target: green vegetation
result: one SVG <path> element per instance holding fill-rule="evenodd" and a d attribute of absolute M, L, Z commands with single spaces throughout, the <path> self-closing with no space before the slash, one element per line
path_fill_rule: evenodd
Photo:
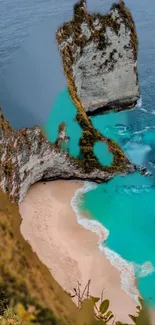
<path fill-rule="evenodd" d="M 55 281 L 47 269 L 39 260 L 36 254 L 32 250 L 30 246 L 23 238 L 20 232 L 20 217 L 17 205 L 10 203 L 8 197 L 0 190 L 0 315 L 3 315 L 5 309 L 8 307 L 15 310 L 18 304 L 21 303 L 24 309 L 28 310 L 30 306 L 34 306 L 37 311 L 39 311 L 36 316 L 36 320 L 39 324 L 44 325 L 59 324 L 61 320 L 63 324 L 75 324 L 71 315 L 76 313 L 76 308 L 68 296 Z"/>
<path fill-rule="evenodd" d="M 78 307 L 78 311 L 75 315 L 75 325 L 108 325 L 111 320 L 113 325 L 130 325 L 126 323 L 126 324 L 120 322 L 116 320 L 114 314 L 109 309 L 110 302 L 107 299 L 103 300 L 103 294 L 101 298 L 89 296 L 88 294 L 87 299 L 81 299 L 79 293 Z M 16 325 L 32 325 L 34 324 L 39 325 L 46 324 L 53 325 L 51 324 L 60 325 L 67 324 L 62 321 L 54 319 L 48 319 L 43 318 L 39 320 L 40 311 L 36 309 L 36 307 L 32 305 L 26 309 L 20 302 L 13 308 L 6 308 L 2 314 L 0 312 L 0 325 L 7 325 L 11 324 Z M 144 305 L 142 300 L 139 299 L 141 306 L 137 306 L 137 313 L 135 316 L 129 315 L 133 323 L 137 325 L 151 325 L 149 315 L 147 310 Z"/>

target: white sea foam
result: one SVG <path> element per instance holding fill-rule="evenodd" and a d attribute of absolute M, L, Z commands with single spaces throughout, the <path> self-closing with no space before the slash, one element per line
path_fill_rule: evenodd
<path fill-rule="evenodd" d="M 141 108 L 142 106 L 142 97 L 140 96 L 139 100 L 137 102 L 136 107 Z"/>
<path fill-rule="evenodd" d="M 141 96 L 137 102 L 136 106 L 135 107 L 140 109 L 142 111 L 146 113 L 148 113 L 154 115 L 155 115 L 155 110 L 149 111 L 148 111 L 144 108 L 142 107 L 143 103 L 142 98 Z"/>
<path fill-rule="evenodd" d="M 141 130 L 133 132 L 133 135 L 137 134 L 141 134 L 147 132 L 148 130 L 152 130 L 155 129 L 155 126 L 147 126 L 142 130 Z"/>
<path fill-rule="evenodd" d="M 148 113 L 148 111 L 146 109 L 142 108 L 140 108 L 140 110 L 146 113 Z"/>
<path fill-rule="evenodd" d="M 144 277 L 150 274 L 155 271 L 155 270 L 151 263 L 147 262 L 142 265 L 138 265 L 134 263 L 128 262 L 124 259 L 121 256 L 104 245 L 104 241 L 109 237 L 109 231 L 101 224 L 98 221 L 86 218 L 82 212 L 79 207 L 79 201 L 82 200 L 85 193 L 97 188 L 96 183 L 90 182 L 85 182 L 83 187 L 77 190 L 71 201 L 71 205 L 77 216 L 78 223 L 87 229 L 97 234 L 99 239 L 98 244 L 99 249 L 103 252 L 112 265 L 117 268 L 120 272 L 120 276 L 121 286 L 124 291 L 132 298 L 138 303 L 139 292 L 136 286 L 135 277 L 135 272 L 137 272 L 139 277 Z"/>

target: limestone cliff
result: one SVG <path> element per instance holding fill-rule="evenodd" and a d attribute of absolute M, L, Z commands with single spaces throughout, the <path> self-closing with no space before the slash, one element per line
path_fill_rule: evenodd
<path fill-rule="evenodd" d="M 91 14 L 87 13 L 86 0 L 81 0 L 74 6 L 74 16 L 71 22 L 66 23 L 57 30 L 57 40 L 60 54 L 62 55 L 64 70 L 67 78 L 73 102 L 76 98 L 89 114 L 100 110 L 104 111 L 108 109 L 113 109 L 120 110 L 124 108 L 134 107 L 139 97 L 137 65 L 138 41 L 134 22 L 129 11 L 122 0 L 119 4 L 114 4 L 109 12 L 104 17 L 100 14 Z"/>
<path fill-rule="evenodd" d="M 107 108 L 108 106 L 119 109 L 125 105 L 126 108 L 134 105 L 139 95 L 138 80 L 136 63 L 137 57 L 137 38 L 134 23 L 130 14 L 121 0 L 121 4 L 115 4 L 106 16 L 102 16 L 99 14 L 88 14 L 86 10 L 86 0 L 81 0 L 74 8 L 74 17 L 72 21 L 63 25 L 56 34 L 59 50 L 62 57 L 64 70 L 67 78 L 69 93 L 77 109 L 76 119 L 82 129 L 82 135 L 79 143 L 80 149 L 79 157 L 76 158 L 70 157 L 69 153 L 61 151 L 61 141 L 69 141 L 65 131 L 66 127 L 64 123 L 59 126 L 59 136 L 55 144 L 52 144 L 48 141 L 41 128 L 36 126 L 30 129 L 26 128 L 18 131 L 14 131 L 3 115 L 0 109 L 0 186 L 4 192 L 8 194 L 11 200 L 20 203 L 29 187 L 34 183 L 41 180 L 64 179 L 77 179 L 104 182 L 116 175 L 132 172 L 136 169 L 125 155 L 119 146 L 113 141 L 100 134 L 93 126 L 86 111 L 92 112 L 102 107 Z M 113 156 L 113 163 L 109 166 L 102 166 L 94 153 L 94 146 L 96 142 L 104 142 L 107 146 L 109 151 Z"/>
<path fill-rule="evenodd" d="M 104 181 L 119 173 L 133 172 L 135 168 L 125 156 L 117 144 L 113 143 L 112 141 L 101 136 L 91 125 L 88 120 L 83 119 L 84 126 L 87 125 L 88 129 L 87 128 L 88 135 L 86 141 L 91 141 L 89 148 L 83 148 L 81 143 L 81 149 L 83 153 L 83 159 L 77 159 L 70 157 L 67 152 L 62 152 L 60 148 L 60 143 L 62 139 L 66 140 L 65 131 L 65 125 L 60 125 L 60 131 L 58 140 L 55 144 L 51 144 L 47 139 L 40 128 L 36 126 L 30 129 L 26 128 L 18 131 L 14 131 L 6 120 L 1 111 L 0 112 L 0 186 L 4 192 L 8 194 L 11 200 L 18 203 L 21 202 L 29 187 L 34 183 L 41 180 L 64 179 L 77 179 L 97 181 Z M 101 166 L 97 159 L 93 154 L 93 149 L 90 145 L 97 139 L 101 141 L 106 142 L 114 156 L 114 163 L 109 167 Z"/>

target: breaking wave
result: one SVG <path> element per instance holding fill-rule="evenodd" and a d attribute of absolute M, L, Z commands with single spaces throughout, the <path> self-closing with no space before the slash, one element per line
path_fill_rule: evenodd
<path fill-rule="evenodd" d="M 135 277 L 135 271 L 140 278 L 144 277 L 150 274 L 155 271 L 151 263 L 146 261 L 142 266 L 134 263 L 128 262 L 124 259 L 118 254 L 107 247 L 103 242 L 108 238 L 109 234 L 109 230 L 107 229 L 100 223 L 96 220 L 90 219 L 84 216 L 84 212 L 80 209 L 80 205 L 84 198 L 84 194 L 98 187 L 97 183 L 89 182 L 85 182 L 83 187 L 77 190 L 71 201 L 71 205 L 76 214 L 78 224 L 98 235 L 98 245 L 99 249 L 103 252 L 112 265 L 118 269 L 120 273 L 120 277 L 121 287 L 128 295 L 138 303 L 139 292 L 136 286 Z"/>

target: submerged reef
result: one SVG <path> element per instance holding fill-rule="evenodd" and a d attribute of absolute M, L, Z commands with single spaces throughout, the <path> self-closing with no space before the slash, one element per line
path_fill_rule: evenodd
<path fill-rule="evenodd" d="M 68 81 L 68 85 L 72 99 L 75 103 L 78 102 L 85 110 L 89 114 L 100 111 L 106 111 L 110 109 L 114 109 L 119 110 L 134 107 L 139 97 L 138 76 L 137 67 L 138 41 L 134 22 L 131 13 L 125 6 L 123 1 L 113 5 L 110 11 L 104 16 L 98 13 L 88 14 L 86 6 L 86 0 L 80 0 L 74 7 L 74 15 L 72 21 L 66 23 L 57 30 L 57 40 L 60 54 L 62 58 L 63 62 L 64 71 Z"/>

